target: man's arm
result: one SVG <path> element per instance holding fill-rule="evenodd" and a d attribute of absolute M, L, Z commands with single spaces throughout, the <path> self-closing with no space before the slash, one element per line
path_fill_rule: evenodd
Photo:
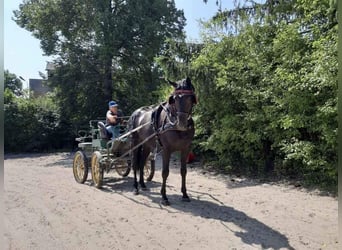
<path fill-rule="evenodd" d="M 107 118 L 110 124 L 115 125 L 116 124 L 117 116 L 118 115 L 112 115 L 110 111 L 108 111 L 106 117 L 107 115 Z"/>

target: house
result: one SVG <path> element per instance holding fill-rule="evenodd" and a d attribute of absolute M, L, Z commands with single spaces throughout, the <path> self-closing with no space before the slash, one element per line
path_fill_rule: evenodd
<path fill-rule="evenodd" d="M 45 85 L 45 80 L 41 79 L 29 79 L 29 83 L 30 97 L 35 97 L 42 96 L 51 91 L 49 87 Z"/>
<path fill-rule="evenodd" d="M 47 62 L 46 69 L 48 78 L 53 76 L 53 71 L 55 70 L 56 66 L 55 64 L 51 62 Z"/>

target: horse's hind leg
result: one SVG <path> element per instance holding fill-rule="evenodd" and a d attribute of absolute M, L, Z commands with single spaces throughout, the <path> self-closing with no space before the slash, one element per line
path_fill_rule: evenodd
<path fill-rule="evenodd" d="M 138 185 L 137 176 L 137 172 L 139 165 L 139 152 L 141 149 L 139 148 L 133 151 L 133 164 L 134 180 L 134 191 L 133 191 L 135 195 L 138 195 L 139 194 Z"/>
<path fill-rule="evenodd" d="M 170 204 L 166 195 L 166 181 L 169 175 L 169 166 L 170 154 L 165 148 L 162 154 L 163 161 L 162 172 L 162 188 L 161 186 L 162 204 L 164 205 L 170 205 Z"/>
<path fill-rule="evenodd" d="M 180 171 L 182 179 L 181 190 L 182 194 L 183 192 L 182 201 L 184 201 L 189 202 L 190 200 L 189 196 L 187 194 L 186 184 L 186 180 L 187 170 L 186 163 L 188 152 L 187 150 L 181 152 L 181 166 Z"/>
<path fill-rule="evenodd" d="M 139 183 L 142 189 L 143 190 L 147 190 L 147 188 L 144 181 L 144 168 L 148 155 L 149 157 L 150 152 L 147 147 L 142 147 L 142 150 L 140 151 L 139 166 L 140 175 L 139 179 Z"/>

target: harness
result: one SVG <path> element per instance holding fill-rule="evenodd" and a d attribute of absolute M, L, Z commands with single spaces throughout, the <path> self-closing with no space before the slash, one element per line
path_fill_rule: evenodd
<path fill-rule="evenodd" d="M 151 120 L 133 129 L 130 127 L 129 131 L 116 139 L 119 140 L 126 137 L 139 130 L 143 127 L 150 125 L 153 127 L 154 133 L 148 136 L 141 142 L 133 147 L 128 151 L 116 159 L 119 159 L 125 156 L 133 150 L 137 149 L 139 147 L 143 144 L 155 137 L 156 141 L 162 149 L 163 146 L 160 140 L 160 134 L 170 130 L 180 130 L 175 126 L 177 125 L 176 120 L 178 114 L 187 114 L 188 119 L 188 123 L 187 130 L 194 128 L 194 123 L 191 116 L 193 105 L 197 103 L 196 95 L 193 90 L 187 90 L 181 89 L 179 90 L 175 90 L 171 96 L 171 97 L 175 98 L 175 96 L 190 95 L 194 97 L 193 103 L 189 112 L 179 111 L 176 109 L 175 105 L 170 104 L 166 102 L 161 103 L 153 109 L 151 116 Z M 165 113 L 165 117 L 159 127 L 159 121 L 163 110 Z M 132 115 L 130 124 L 132 124 L 136 117 Z M 158 146 L 154 149 L 157 150 Z"/>
<path fill-rule="evenodd" d="M 179 130 L 176 128 L 177 116 L 180 114 L 185 114 L 187 115 L 189 124 L 188 125 L 188 129 L 194 128 L 193 127 L 193 122 L 191 118 L 192 108 L 193 110 L 193 105 L 192 106 L 189 112 L 180 111 L 176 110 L 175 106 L 166 102 L 164 102 L 157 106 L 157 107 L 152 113 L 151 121 L 153 125 L 154 131 L 160 134 L 161 133 L 166 131 L 167 130 Z M 194 96 L 195 100 L 193 103 L 194 104 L 198 103 L 197 102 L 196 96 L 193 91 L 194 90 L 190 90 L 178 89 L 180 90 L 175 90 L 171 96 L 171 97 L 175 98 L 177 96 L 189 95 Z M 158 122 L 160 118 L 162 111 L 164 111 L 166 116 L 165 117 L 162 122 L 161 126 L 159 126 Z"/>

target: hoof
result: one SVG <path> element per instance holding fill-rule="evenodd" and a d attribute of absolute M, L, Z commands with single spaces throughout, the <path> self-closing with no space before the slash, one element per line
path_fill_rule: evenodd
<path fill-rule="evenodd" d="M 188 197 L 182 197 L 181 201 L 182 200 L 184 202 L 190 202 L 190 198 Z"/>
<path fill-rule="evenodd" d="M 141 186 L 141 190 L 143 191 L 147 191 L 149 189 L 145 186 Z"/>
<path fill-rule="evenodd" d="M 168 200 L 162 199 L 161 204 L 165 206 L 169 206 L 170 204 L 170 202 Z"/>
<path fill-rule="evenodd" d="M 139 192 L 136 188 L 133 192 L 134 195 L 138 195 L 139 193 Z"/>

